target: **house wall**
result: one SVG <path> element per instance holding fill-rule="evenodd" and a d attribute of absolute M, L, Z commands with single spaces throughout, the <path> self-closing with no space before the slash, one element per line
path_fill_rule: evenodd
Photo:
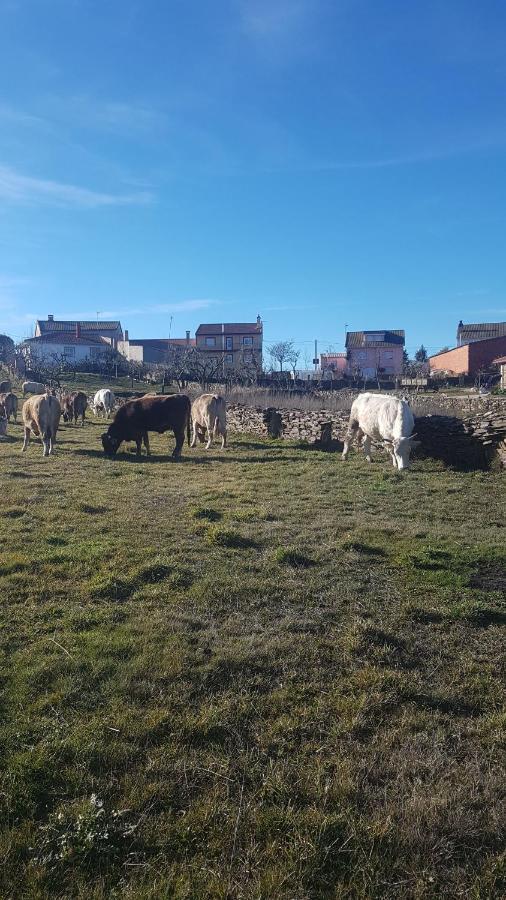
<path fill-rule="evenodd" d="M 226 370 L 239 372 L 253 364 L 260 369 L 262 365 L 262 347 L 263 337 L 262 333 L 229 335 L 222 333 L 214 335 L 196 335 L 196 346 L 198 351 L 204 352 L 211 357 L 214 353 L 216 358 L 225 355 L 224 366 Z M 215 346 L 206 345 L 206 338 L 215 338 Z M 244 338 L 252 339 L 252 345 L 244 344 Z"/>
<path fill-rule="evenodd" d="M 117 348 L 119 353 L 126 357 L 127 360 L 141 363 L 145 361 L 143 346 L 133 345 L 127 340 L 123 341 L 118 341 Z"/>
<path fill-rule="evenodd" d="M 378 368 L 382 368 L 387 375 L 394 375 L 401 374 L 403 369 L 403 345 L 398 345 L 385 348 L 370 347 L 352 348 L 348 349 L 348 358 L 347 371 L 352 375 L 358 368 L 362 374 L 374 377 Z"/>
<path fill-rule="evenodd" d="M 98 351 L 100 356 L 107 348 L 103 345 L 95 344 L 91 345 L 81 344 L 68 344 L 51 342 L 47 343 L 37 341 L 36 344 L 31 343 L 27 345 L 33 358 L 40 360 L 51 360 L 55 357 L 60 357 L 64 355 L 65 349 L 67 347 L 72 349 L 72 354 L 65 354 L 68 360 L 79 362 L 88 359 L 95 359 L 94 351 Z"/>
<path fill-rule="evenodd" d="M 466 375 L 469 371 L 469 349 L 470 345 L 465 345 L 429 358 L 430 372 L 446 371 L 458 375 Z"/>
<path fill-rule="evenodd" d="M 440 371 L 448 371 L 458 375 L 476 375 L 480 369 L 490 366 L 494 359 L 506 354 L 506 336 L 470 343 L 430 358 L 429 362 L 431 372 Z"/>
<path fill-rule="evenodd" d="M 469 347 L 470 361 L 470 370 L 469 374 L 476 375 L 481 368 L 490 366 L 494 359 L 501 356 L 506 355 L 506 336 L 471 343 Z"/>

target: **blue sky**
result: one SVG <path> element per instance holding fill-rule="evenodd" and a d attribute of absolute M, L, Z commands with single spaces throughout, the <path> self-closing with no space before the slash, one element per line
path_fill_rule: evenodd
<path fill-rule="evenodd" d="M 0 0 L 0 329 L 20 338 L 28 335 L 37 316 L 118 317 L 133 337 L 167 336 L 172 315 L 172 335 L 182 335 L 202 322 L 264 319 L 266 340 L 293 339 L 310 359 L 315 337 L 323 349 L 342 349 L 344 329 L 405 328 L 410 351 L 424 343 L 431 351 L 454 342 L 457 322 L 506 319 L 506 3 L 497 0 L 169 0 Z"/>

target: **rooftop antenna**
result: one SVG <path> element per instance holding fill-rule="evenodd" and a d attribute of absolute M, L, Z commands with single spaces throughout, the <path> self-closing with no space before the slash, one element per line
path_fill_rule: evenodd
<path fill-rule="evenodd" d="M 99 319 L 99 315 L 101 314 L 101 311 L 96 311 L 97 323 Z"/>
<path fill-rule="evenodd" d="M 173 316 L 171 314 L 169 324 L 169 341 L 171 336 L 171 332 L 172 326 Z"/>

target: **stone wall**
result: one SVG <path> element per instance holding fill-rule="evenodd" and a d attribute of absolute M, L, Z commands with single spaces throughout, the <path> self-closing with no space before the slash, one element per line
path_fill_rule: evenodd
<path fill-rule="evenodd" d="M 497 460 L 502 466 L 506 466 L 506 403 L 502 400 L 492 400 L 464 418 L 448 415 L 428 415 L 415 417 L 415 431 L 420 442 L 419 455 L 440 459 L 446 464 L 459 469 L 488 468 L 493 460 Z M 349 412 L 328 410 L 308 411 L 276 407 L 276 411 L 281 414 L 283 439 L 313 444 L 321 440 L 324 423 L 331 423 L 331 440 L 343 441 L 349 418 Z M 265 422 L 265 407 L 251 407 L 241 404 L 227 405 L 227 419 L 229 432 L 256 434 L 266 438 L 268 431 Z"/>
<path fill-rule="evenodd" d="M 283 439 L 313 443 L 320 439 L 322 425 L 327 422 L 332 422 L 332 439 L 342 439 L 346 430 L 350 412 L 344 411 L 337 412 L 328 410 L 308 411 L 276 407 L 277 411 L 281 414 L 283 426 Z M 227 405 L 227 427 L 230 432 L 257 434 L 266 437 L 268 433 L 264 418 L 265 407 L 250 407 L 241 404 Z"/>

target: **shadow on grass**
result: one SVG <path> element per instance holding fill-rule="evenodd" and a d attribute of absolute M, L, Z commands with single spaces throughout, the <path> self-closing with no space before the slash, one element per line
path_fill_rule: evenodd
<path fill-rule="evenodd" d="M 299 442 L 295 444 L 296 450 L 307 451 L 315 451 L 324 452 L 332 454 L 337 453 L 342 453 L 344 446 L 343 442 L 337 439 L 333 439 L 328 443 L 323 444 L 319 441 L 312 443 Z"/>
<path fill-rule="evenodd" d="M 118 453 L 114 456 L 106 456 L 102 450 L 80 448 L 72 451 L 75 455 L 91 458 L 99 458 L 111 462 L 145 463 L 149 464 L 166 463 L 176 463 L 200 465 L 243 463 L 259 463 L 266 460 L 262 457 L 248 456 L 216 455 L 198 456 L 184 455 L 177 459 L 173 457 L 170 452 L 166 455 L 151 454 L 150 456 L 143 455 L 139 457 L 136 453 L 122 452 Z M 290 456 L 282 452 L 270 455 L 268 461 L 280 459 L 287 461 L 297 461 L 297 456 Z"/>
<path fill-rule="evenodd" d="M 412 692 L 404 696 L 404 701 L 413 702 L 422 708 L 430 710 L 458 716 L 471 717 L 478 716 L 482 713 L 478 708 L 458 698 L 443 698 L 421 693 Z"/>

